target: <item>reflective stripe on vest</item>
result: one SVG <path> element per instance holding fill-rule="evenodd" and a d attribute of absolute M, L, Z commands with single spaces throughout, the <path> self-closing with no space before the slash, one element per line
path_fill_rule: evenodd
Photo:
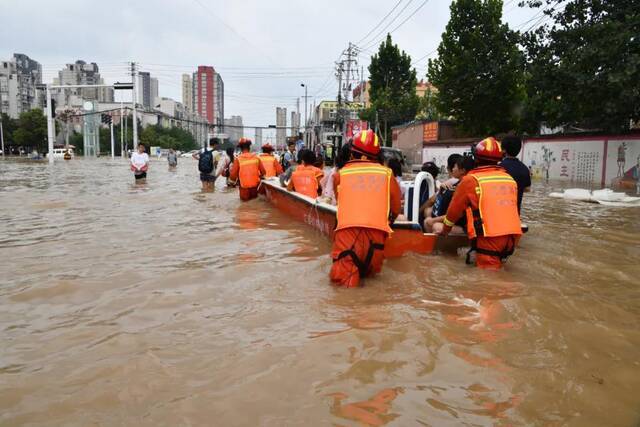
<path fill-rule="evenodd" d="M 318 183 L 317 176 L 320 171 L 318 168 L 311 166 L 305 166 L 299 165 L 292 174 L 291 177 L 293 184 L 294 190 L 299 193 L 303 194 L 314 199 L 318 197 Z"/>
<path fill-rule="evenodd" d="M 337 230 L 353 227 L 360 227 L 377 229 L 391 234 L 391 229 L 389 225 L 390 199 L 390 180 L 394 178 L 390 169 L 374 163 L 362 162 L 363 163 L 348 164 L 339 171 L 340 179 L 338 198 L 337 221 Z"/>
<path fill-rule="evenodd" d="M 265 177 L 267 178 L 276 176 L 275 159 L 273 156 L 269 155 L 261 155 L 260 154 L 259 159 L 263 166 L 265 170 Z"/>
<path fill-rule="evenodd" d="M 473 177 L 477 182 L 476 192 L 478 196 L 478 210 L 474 211 L 470 208 L 466 209 L 467 219 L 467 230 L 469 238 L 473 239 L 479 236 L 492 237 L 522 234 L 520 218 L 517 207 L 517 183 L 501 167 L 484 167 L 470 172 L 469 176 Z"/>
<path fill-rule="evenodd" d="M 238 156 L 239 166 L 239 172 L 240 188 L 254 188 L 258 186 L 260 181 L 259 160 L 255 154 L 245 153 Z"/>

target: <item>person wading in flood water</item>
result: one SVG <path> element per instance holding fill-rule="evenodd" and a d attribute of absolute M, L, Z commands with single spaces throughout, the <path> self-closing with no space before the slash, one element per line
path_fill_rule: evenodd
<path fill-rule="evenodd" d="M 283 173 L 283 169 L 280 163 L 273 155 L 274 150 L 270 143 L 265 143 L 262 147 L 262 154 L 259 155 L 260 162 L 261 162 L 265 170 L 265 178 L 276 177 Z"/>
<path fill-rule="evenodd" d="M 210 138 L 208 149 L 202 149 L 199 153 L 194 153 L 192 157 L 198 160 L 198 167 L 200 174 L 200 178 L 202 185 L 202 192 L 213 192 L 215 187 L 215 182 L 218 176 L 221 172 L 221 168 L 218 168 L 219 161 L 221 157 L 221 153 L 217 150 L 218 144 L 218 139 Z"/>
<path fill-rule="evenodd" d="M 467 264 L 471 263 L 470 254 L 477 251 L 476 266 L 486 269 L 500 269 L 508 257 L 513 254 L 518 239 L 522 232 L 518 209 L 518 189 L 516 181 L 497 163 L 502 160 L 503 153 L 499 142 L 490 136 L 479 142 L 473 150 L 477 167 L 463 177 L 457 187 L 446 213 L 441 235 L 446 236 L 458 220 L 466 213 L 467 221 L 467 233 L 472 245 L 467 255 Z"/>
<path fill-rule="evenodd" d="M 239 180 L 240 187 L 239 194 L 241 200 L 247 201 L 258 197 L 258 187 L 260 183 L 260 179 L 265 175 L 265 170 L 257 155 L 250 152 L 251 140 L 246 138 L 241 138 L 237 145 L 241 150 L 241 154 L 235 158 L 230 171 L 230 180 L 234 181 Z"/>
<path fill-rule="evenodd" d="M 149 161 L 149 157 L 145 150 L 144 144 L 140 143 L 138 146 L 138 151 L 133 153 L 132 153 L 130 161 L 131 169 L 134 173 L 135 181 L 137 183 L 145 183 L 148 169 Z"/>
<path fill-rule="evenodd" d="M 177 154 L 173 148 L 171 148 L 168 153 L 167 155 L 167 159 L 169 168 L 169 170 L 174 170 L 177 166 Z"/>
<path fill-rule="evenodd" d="M 358 287 L 361 278 L 380 272 L 384 259 L 384 244 L 391 231 L 389 224 L 400 214 L 401 194 L 399 186 L 390 169 L 379 164 L 377 160 L 380 153 L 380 146 L 378 137 L 372 129 L 357 134 L 353 139 L 351 147 L 351 158 L 334 178 L 334 190 L 337 200 L 337 223 L 331 256 L 333 260 L 330 276 L 332 281 L 346 287 Z"/>

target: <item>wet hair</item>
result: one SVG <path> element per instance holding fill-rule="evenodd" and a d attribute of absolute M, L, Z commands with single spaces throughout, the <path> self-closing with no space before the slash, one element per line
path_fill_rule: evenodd
<path fill-rule="evenodd" d="M 522 146 L 522 142 L 520 137 L 511 135 L 503 138 L 501 144 L 503 151 L 509 155 L 514 157 L 518 155 L 520 151 Z"/>
<path fill-rule="evenodd" d="M 342 146 L 338 152 L 335 159 L 335 164 L 338 169 L 340 169 L 350 160 L 351 152 L 351 147 L 350 143 L 347 143 Z"/>
<path fill-rule="evenodd" d="M 299 155 L 299 159 L 307 165 L 313 165 L 316 161 L 316 157 L 315 153 L 311 150 L 307 149 L 301 149 Z"/>
<path fill-rule="evenodd" d="M 210 138 L 209 141 L 209 146 L 213 146 L 217 144 L 218 144 L 218 140 L 215 138 Z"/>
<path fill-rule="evenodd" d="M 462 167 L 462 160 L 463 156 L 461 154 L 456 153 L 449 155 L 449 156 L 447 160 L 447 170 L 451 171 L 457 163 L 458 167 Z"/>
<path fill-rule="evenodd" d="M 234 160 L 235 154 L 235 149 L 232 147 L 227 147 L 226 149 L 226 153 L 231 160 L 232 161 Z"/>
<path fill-rule="evenodd" d="M 474 160 L 473 156 L 467 155 L 462 156 L 462 154 L 457 160 L 455 164 L 456 166 L 457 164 L 458 169 L 465 170 L 463 171 L 468 172 L 474 169 L 476 165 L 475 158 Z"/>
<path fill-rule="evenodd" d="M 437 165 L 433 162 L 427 162 L 422 165 L 421 171 L 430 173 L 435 180 L 440 171 Z"/>
<path fill-rule="evenodd" d="M 141 143 L 138 144 L 138 148 L 141 146 L 145 148 L 146 150 L 146 148 L 145 144 L 141 142 Z"/>
<path fill-rule="evenodd" d="M 395 158 L 390 158 L 387 165 L 390 168 L 394 175 L 394 177 L 401 177 L 402 175 L 402 166 L 399 160 Z"/>

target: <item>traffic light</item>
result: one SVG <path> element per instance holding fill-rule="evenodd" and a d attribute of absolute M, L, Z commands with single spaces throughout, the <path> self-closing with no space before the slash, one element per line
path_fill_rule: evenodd
<path fill-rule="evenodd" d="M 101 122 L 105 124 L 109 125 L 112 123 L 112 119 L 111 115 L 107 114 L 102 114 L 101 117 Z"/>

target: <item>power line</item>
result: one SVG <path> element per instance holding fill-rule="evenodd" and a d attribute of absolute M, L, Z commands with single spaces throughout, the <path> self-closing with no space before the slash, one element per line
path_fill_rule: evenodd
<path fill-rule="evenodd" d="M 397 30 L 416 14 L 417 12 L 429 2 L 429 0 L 424 0 L 417 8 L 398 25 L 395 28 L 388 32 L 388 34 L 392 34 L 393 33 Z M 376 45 L 384 40 L 384 36 L 382 39 L 378 40 L 378 43 L 374 42 L 373 45 L 369 45 L 365 46 L 365 48 L 369 48 Z"/>
<path fill-rule="evenodd" d="M 386 20 L 386 18 L 390 16 L 390 15 L 400 4 L 404 0 L 399 0 L 391 10 L 368 32 L 365 36 L 355 43 L 357 45 L 361 43 Z"/>
<path fill-rule="evenodd" d="M 384 33 L 386 29 L 390 27 L 410 5 L 413 1 L 414 0 L 409 0 L 405 5 L 391 21 L 389 22 L 378 32 L 376 34 L 372 39 L 373 40 L 377 40 L 380 35 Z M 373 42 L 375 43 L 367 42 L 364 47 L 369 48 L 377 43 Z"/>

